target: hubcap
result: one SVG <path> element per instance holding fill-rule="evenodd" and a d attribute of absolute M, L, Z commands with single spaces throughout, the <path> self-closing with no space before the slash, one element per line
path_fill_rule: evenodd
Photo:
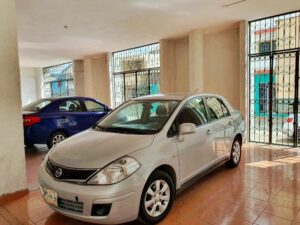
<path fill-rule="evenodd" d="M 237 141 L 235 141 L 233 145 L 233 149 L 232 154 L 234 163 L 238 163 L 240 159 L 241 152 L 240 143 Z"/>
<path fill-rule="evenodd" d="M 167 208 L 169 204 L 170 198 L 170 188 L 167 182 L 163 180 L 155 180 L 149 187 L 147 191 L 145 196 L 144 203 L 146 211 L 149 215 L 153 217 L 157 217 L 164 213 Z"/>
<path fill-rule="evenodd" d="M 53 146 L 64 140 L 65 140 L 65 136 L 61 135 L 62 134 L 58 134 L 54 136 L 52 142 Z"/>

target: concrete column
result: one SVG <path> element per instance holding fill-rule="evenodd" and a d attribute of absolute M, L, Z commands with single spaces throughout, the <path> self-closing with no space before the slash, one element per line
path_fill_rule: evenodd
<path fill-rule="evenodd" d="M 160 92 L 162 93 L 166 93 L 175 92 L 175 88 L 176 78 L 174 72 L 174 51 L 173 42 L 170 40 L 161 40 L 160 43 Z"/>
<path fill-rule="evenodd" d="M 204 92 L 204 34 L 202 30 L 194 30 L 189 33 L 189 92 L 193 92 L 197 90 L 200 92 Z"/>
<path fill-rule="evenodd" d="M 105 54 L 101 55 L 84 57 L 84 90 L 85 96 L 92 97 L 97 99 L 109 106 L 110 106 L 111 103 L 110 98 L 110 90 L 109 73 L 108 62 Z"/>
<path fill-rule="evenodd" d="M 248 50 L 247 50 L 248 22 L 246 21 L 241 21 L 239 24 L 239 55 L 240 75 L 240 110 L 244 117 L 246 114 L 246 104 L 247 106 L 246 99 L 248 87 L 246 85 L 246 80 L 248 72 L 247 67 L 247 55 Z"/>
<path fill-rule="evenodd" d="M 73 68 L 74 82 L 75 96 L 84 96 L 84 91 L 85 87 L 84 80 L 84 61 L 82 60 L 74 60 L 73 63 Z"/>
<path fill-rule="evenodd" d="M 0 134 L 0 195 L 11 193 L 21 190 L 26 189 L 25 154 L 23 140 L 22 113 L 21 110 L 21 99 L 20 78 L 18 56 L 18 51 L 16 25 L 16 16 L 15 1 L 9 0 L 1 0 L 0 5 L 0 69 L 0 122 L 1 125 Z"/>

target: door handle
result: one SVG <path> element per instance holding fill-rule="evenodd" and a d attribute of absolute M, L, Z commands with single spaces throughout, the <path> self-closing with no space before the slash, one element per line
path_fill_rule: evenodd
<path fill-rule="evenodd" d="M 206 135 L 211 135 L 212 134 L 210 130 L 207 130 L 206 133 Z"/>
<path fill-rule="evenodd" d="M 231 121 L 229 121 L 228 125 L 233 125 L 233 122 Z"/>

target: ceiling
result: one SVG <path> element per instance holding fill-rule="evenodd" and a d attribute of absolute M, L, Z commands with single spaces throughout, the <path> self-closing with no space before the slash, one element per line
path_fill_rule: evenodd
<path fill-rule="evenodd" d="M 158 41 L 164 38 L 171 38 L 181 36 L 194 29 L 225 25 L 245 19 L 249 20 L 300 9 L 299 0 L 248 0 L 229 7 L 223 7 L 239 0 L 16 0 L 17 12 L 17 24 L 19 45 L 20 65 L 26 67 L 35 67 L 48 66 L 75 59 L 79 59 L 86 55 L 92 55 L 107 52 L 111 52 Z"/>

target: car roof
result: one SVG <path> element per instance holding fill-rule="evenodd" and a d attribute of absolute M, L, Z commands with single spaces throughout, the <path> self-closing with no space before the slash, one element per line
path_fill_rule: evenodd
<path fill-rule="evenodd" d="M 88 97 L 76 96 L 70 96 L 68 97 L 55 97 L 43 98 L 40 100 L 48 100 L 52 101 L 61 100 L 76 99 L 87 99 L 96 100 L 96 99 Z"/>
<path fill-rule="evenodd" d="M 177 100 L 181 101 L 182 100 L 187 99 L 198 96 L 212 96 L 221 97 L 220 95 L 209 93 L 205 93 L 196 92 L 192 93 L 162 93 L 153 95 L 149 95 L 136 98 L 133 100 Z"/>

